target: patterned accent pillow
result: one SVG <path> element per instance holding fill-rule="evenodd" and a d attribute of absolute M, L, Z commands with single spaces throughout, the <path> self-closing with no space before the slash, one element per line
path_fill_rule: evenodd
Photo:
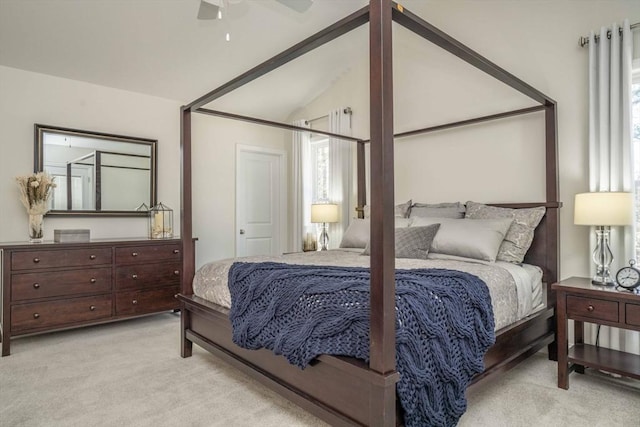
<path fill-rule="evenodd" d="M 432 224 L 432 225 L 421 227 L 395 228 L 395 258 L 427 259 L 427 254 L 441 224 Z M 362 255 L 370 255 L 370 244 L 368 243 Z"/>
<path fill-rule="evenodd" d="M 405 203 L 396 205 L 394 212 L 394 216 L 397 218 L 408 218 L 409 214 L 412 204 L 412 200 L 410 200 Z M 363 208 L 365 218 L 370 218 L 370 206 L 366 204 Z"/>
<path fill-rule="evenodd" d="M 514 209 L 489 206 L 470 201 L 465 204 L 467 208 L 465 218 L 478 219 L 512 218 L 513 221 L 501 245 L 497 255 L 497 260 L 515 263 L 522 263 L 526 254 L 533 240 L 535 229 L 542 219 L 546 211 L 545 207 L 539 207 L 523 209 Z"/>
<path fill-rule="evenodd" d="M 452 203 L 444 203 L 430 204 L 416 203 L 411 206 L 410 214 L 410 218 L 419 217 L 453 218 L 458 219 L 464 218 L 465 214 L 465 206 L 459 202 Z"/>

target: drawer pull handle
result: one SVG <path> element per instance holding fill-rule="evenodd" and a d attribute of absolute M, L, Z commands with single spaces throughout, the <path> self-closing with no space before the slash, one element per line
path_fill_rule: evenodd
<path fill-rule="evenodd" d="M 90 257 L 88 257 L 92 260 L 95 260 L 96 259 L 96 255 L 92 255 L 94 254 L 90 255 Z"/>
<path fill-rule="evenodd" d="M 136 252 L 132 252 L 132 254 L 130 254 L 134 257 L 137 257 L 138 255 L 138 253 Z"/>
<path fill-rule="evenodd" d="M 132 300 L 132 304 L 135 305 L 138 303 L 137 299 L 133 299 L 135 300 Z"/>
<path fill-rule="evenodd" d="M 180 271 L 178 270 L 174 270 L 174 275 L 179 275 L 180 273 Z"/>
<path fill-rule="evenodd" d="M 40 261 L 41 260 L 37 257 L 36 256 L 33 260 L 34 263 L 39 263 Z"/>
<path fill-rule="evenodd" d="M 90 306 L 90 311 L 95 311 L 96 307 L 93 305 Z"/>
<path fill-rule="evenodd" d="M 33 315 L 34 319 L 38 319 L 40 317 L 39 313 L 34 313 Z"/>
<path fill-rule="evenodd" d="M 590 312 L 594 311 L 594 307 L 593 305 L 589 305 L 587 308 L 588 311 Z"/>
<path fill-rule="evenodd" d="M 138 275 L 136 274 L 132 274 L 132 279 L 136 280 L 138 277 Z"/>
<path fill-rule="evenodd" d="M 33 286 L 35 289 L 39 289 L 40 288 L 40 284 L 38 283 L 34 283 Z"/>
<path fill-rule="evenodd" d="M 95 283 L 98 281 L 94 278 L 91 278 L 90 281 L 90 283 L 94 284 Z"/>
<path fill-rule="evenodd" d="M 180 250 L 178 249 L 174 249 L 173 252 L 175 254 L 179 254 L 180 252 Z"/>

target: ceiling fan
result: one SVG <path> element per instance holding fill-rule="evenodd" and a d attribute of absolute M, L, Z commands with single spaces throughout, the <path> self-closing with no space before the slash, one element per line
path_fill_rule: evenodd
<path fill-rule="evenodd" d="M 239 3 L 243 0 L 200 0 L 200 5 L 197 17 L 198 19 L 203 20 L 222 19 L 222 10 L 230 4 Z M 310 8 L 313 3 L 313 0 L 274 0 L 300 13 L 306 12 Z"/>

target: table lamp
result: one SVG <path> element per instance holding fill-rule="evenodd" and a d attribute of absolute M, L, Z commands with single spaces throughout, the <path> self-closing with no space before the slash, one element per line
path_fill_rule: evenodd
<path fill-rule="evenodd" d="M 575 225 L 584 225 L 595 226 L 597 244 L 593 254 L 593 260 L 596 265 L 596 273 L 592 280 L 592 284 L 610 286 L 616 283 L 610 272 L 610 266 L 613 260 L 613 255 L 609 246 L 610 226 L 624 226 L 632 223 L 633 199 L 632 193 L 622 192 L 593 192 L 591 193 L 583 193 L 575 195 L 574 221 Z"/>
<path fill-rule="evenodd" d="M 312 204 L 311 209 L 311 223 L 323 223 L 322 230 L 320 237 L 321 247 L 321 251 L 327 250 L 329 237 L 327 231 L 327 224 L 338 222 L 338 205 L 326 203 L 324 204 Z"/>

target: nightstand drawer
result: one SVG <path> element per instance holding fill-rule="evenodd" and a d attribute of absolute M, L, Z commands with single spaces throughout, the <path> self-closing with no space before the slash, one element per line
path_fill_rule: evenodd
<path fill-rule="evenodd" d="M 86 249 L 45 250 L 22 252 L 13 252 L 11 260 L 11 269 L 16 270 L 39 269 L 57 267 L 75 267 L 97 265 L 111 264 L 112 260 L 112 252 L 110 248 L 88 248 Z"/>
<path fill-rule="evenodd" d="M 566 310 L 568 315 L 572 318 L 576 316 L 598 320 L 602 320 L 612 322 L 619 322 L 619 316 L 618 309 L 619 307 L 618 302 L 569 295 L 567 298 L 567 305 Z"/>
<path fill-rule="evenodd" d="M 100 293 L 111 292 L 111 286 L 112 271 L 110 267 L 99 268 L 72 270 L 52 272 L 43 272 L 16 274 L 12 276 L 11 283 L 12 300 L 14 301 L 72 295 L 77 294 Z"/>
<path fill-rule="evenodd" d="M 169 263 L 136 265 L 117 267 L 116 274 L 116 289 L 139 289 L 169 285 L 178 285 L 180 282 L 182 264 L 178 262 L 167 262 Z"/>
<path fill-rule="evenodd" d="M 640 305 L 638 304 L 627 303 L 625 308 L 626 316 L 626 324 L 636 326 L 640 326 Z"/>
<path fill-rule="evenodd" d="M 33 330 L 71 325 L 75 323 L 97 320 L 110 317 L 112 313 L 112 298 L 110 294 L 97 296 L 45 302 L 16 305 L 12 306 L 11 310 L 12 332 L 20 331 Z"/>
<path fill-rule="evenodd" d="M 171 286 L 162 288 L 128 292 L 118 292 L 116 295 L 116 315 L 122 315 L 139 314 L 160 311 L 177 309 L 180 305 L 175 296 L 179 291 L 179 286 Z"/>
<path fill-rule="evenodd" d="M 116 248 L 116 264 L 131 264 L 148 262 L 150 261 L 155 262 L 159 260 L 170 260 L 181 261 L 181 250 L 179 244 L 159 244 L 157 245 L 151 245 L 135 247 L 122 247 Z"/>

